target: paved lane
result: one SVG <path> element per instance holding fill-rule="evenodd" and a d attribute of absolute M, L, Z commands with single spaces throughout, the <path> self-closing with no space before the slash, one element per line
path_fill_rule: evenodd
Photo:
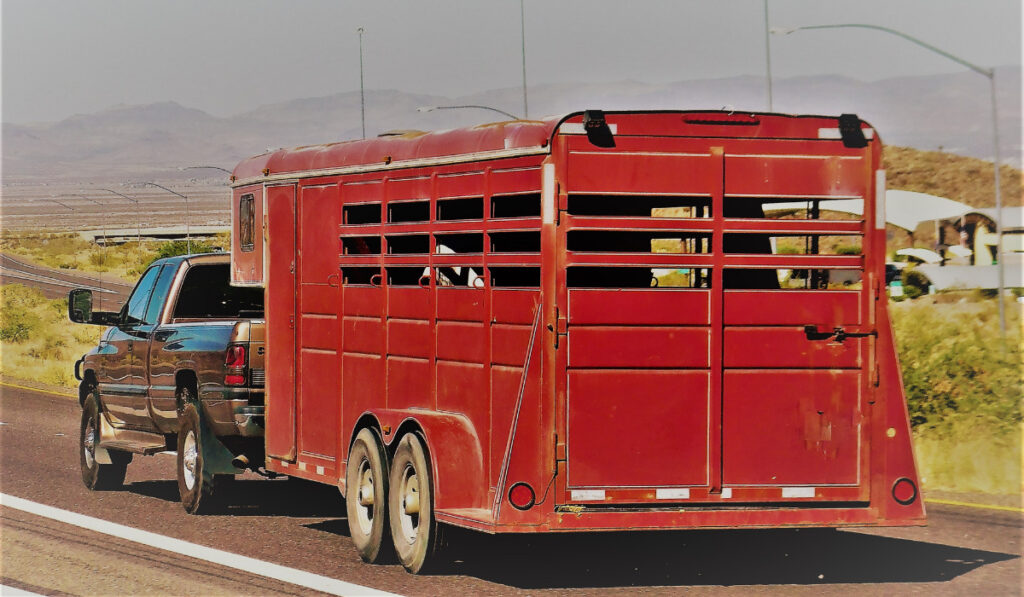
<path fill-rule="evenodd" d="M 31 264 L 5 254 L 0 254 L 0 284 L 18 283 L 41 290 L 47 298 L 61 298 L 67 296 L 68 291 L 73 288 L 87 288 L 93 290 L 97 302 L 101 301 L 104 309 L 116 310 L 124 302 L 131 291 L 133 285 L 101 278 Z"/>
<path fill-rule="evenodd" d="M 589 595 L 621 594 L 624 589 L 645 594 L 677 594 L 682 590 L 703 594 L 754 595 L 887 595 L 895 593 L 959 594 L 1020 594 L 1021 575 L 1021 518 L 1020 514 L 939 506 L 929 508 L 929 528 L 883 529 L 860 532 L 823 530 L 721 531 L 579 535 L 552 537 L 493 537 L 459 534 L 456 538 L 463 556 L 446 575 L 419 578 L 407 574 L 398 566 L 368 566 L 360 562 L 348 538 L 343 503 L 334 488 L 280 479 L 272 481 L 247 476 L 237 481 L 228 495 L 233 506 L 217 516 L 188 516 L 179 506 L 171 456 L 138 457 L 130 466 L 124 491 L 89 493 L 79 479 L 77 438 L 79 410 L 76 400 L 0 386 L 0 483 L 5 493 L 165 535 L 387 591 L 410 595 L 473 594 L 548 594 Z M 55 588 L 44 570 L 37 577 L 22 577 L 25 584 Z M 9 551 L 6 508 L 3 535 L 5 560 Z M 216 576 L 220 572 L 194 560 L 191 565 Z M 31 518 L 17 523 L 31 528 Z"/>

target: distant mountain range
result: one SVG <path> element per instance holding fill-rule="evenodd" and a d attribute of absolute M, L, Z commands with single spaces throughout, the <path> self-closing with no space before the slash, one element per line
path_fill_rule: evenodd
<path fill-rule="evenodd" d="M 172 102 L 133 106 L 116 106 L 97 113 L 76 115 L 55 123 L 26 125 L 2 124 L 3 182 L 83 181 L 152 178 L 213 178 L 215 173 L 180 172 L 179 166 L 216 165 L 230 169 L 240 160 L 270 148 L 309 145 L 361 137 L 359 91 L 322 97 L 297 99 L 222 118 Z M 886 143 L 989 159 L 993 158 L 988 80 L 972 72 L 957 74 L 900 78 L 863 82 L 839 76 L 817 76 L 774 80 L 774 107 L 776 112 L 828 114 L 855 113 L 875 126 Z M 528 90 L 531 117 L 588 109 L 711 109 L 764 110 L 766 102 L 763 78 L 750 76 L 656 84 L 628 81 L 613 83 L 565 83 L 533 86 Z M 395 129 L 437 130 L 502 119 L 497 113 L 471 109 L 418 112 L 416 107 L 476 104 L 492 106 L 513 113 L 522 112 L 521 88 L 504 88 L 461 97 L 444 97 L 374 89 L 366 92 L 367 136 Z M 1021 160 L 1021 68 L 1008 66 L 997 71 L 1002 158 L 1019 168 Z"/>

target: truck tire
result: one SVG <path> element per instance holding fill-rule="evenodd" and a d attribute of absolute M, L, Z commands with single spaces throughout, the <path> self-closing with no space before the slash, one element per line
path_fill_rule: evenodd
<path fill-rule="evenodd" d="M 80 459 L 82 478 L 85 486 L 91 490 L 109 490 L 121 487 L 125 479 L 127 466 L 132 461 L 132 453 L 113 450 L 106 451 L 111 462 L 107 464 L 101 464 L 97 458 L 97 452 L 100 436 L 100 413 L 95 396 L 89 395 L 84 399 L 80 431 Z"/>
<path fill-rule="evenodd" d="M 204 514 L 213 511 L 216 476 L 206 470 L 204 464 L 201 425 L 198 413 L 194 404 L 185 404 L 182 413 L 179 417 L 179 429 L 177 441 L 177 476 L 179 492 L 184 509 L 191 514 Z"/>
<path fill-rule="evenodd" d="M 415 574 L 426 573 L 439 567 L 443 542 L 441 535 L 441 527 L 433 517 L 432 475 L 423 442 L 417 433 L 409 433 L 401 439 L 392 462 L 390 483 L 391 491 L 389 504 L 391 533 L 397 556 L 408 572 Z"/>
<path fill-rule="evenodd" d="M 350 535 L 362 560 L 368 563 L 382 563 L 390 554 L 390 534 L 388 530 L 388 481 L 387 462 L 383 447 L 371 429 L 362 429 L 357 435 L 349 454 L 346 476 L 346 506 Z"/>

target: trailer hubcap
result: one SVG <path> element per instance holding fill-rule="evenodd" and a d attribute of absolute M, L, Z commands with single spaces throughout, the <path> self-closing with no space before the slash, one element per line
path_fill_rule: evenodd
<path fill-rule="evenodd" d="M 415 543 L 419 525 L 420 502 L 419 497 L 418 477 L 415 470 L 412 466 L 408 466 L 404 471 L 400 493 L 402 497 L 402 507 L 400 513 L 400 521 L 404 536 L 411 543 Z"/>
<path fill-rule="evenodd" d="M 91 469 L 94 465 L 95 461 L 94 452 L 95 454 L 95 428 L 93 420 L 89 420 L 84 433 L 83 444 L 83 452 L 87 467 Z"/>
<path fill-rule="evenodd" d="M 185 484 L 188 490 L 192 490 L 195 485 L 196 477 L 196 469 L 198 453 L 194 432 L 190 431 L 187 434 L 183 443 L 182 466 L 182 471 Z"/>
<path fill-rule="evenodd" d="M 364 459 L 360 464 L 359 475 L 358 495 L 357 496 L 359 506 L 357 509 L 357 517 L 360 528 L 364 534 L 368 535 L 371 533 L 375 502 L 374 481 L 372 470 L 369 461 Z"/>

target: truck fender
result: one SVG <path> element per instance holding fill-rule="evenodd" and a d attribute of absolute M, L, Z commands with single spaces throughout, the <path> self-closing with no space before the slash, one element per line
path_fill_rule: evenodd
<path fill-rule="evenodd" d="M 485 478 L 483 448 L 479 435 L 468 418 L 459 414 L 409 409 L 380 409 L 367 412 L 377 420 L 381 434 L 389 453 L 393 453 L 396 440 L 407 433 L 418 432 L 422 434 L 433 471 L 434 500 L 436 509 L 460 508 L 488 508 L 487 495 L 480 480 Z"/>

